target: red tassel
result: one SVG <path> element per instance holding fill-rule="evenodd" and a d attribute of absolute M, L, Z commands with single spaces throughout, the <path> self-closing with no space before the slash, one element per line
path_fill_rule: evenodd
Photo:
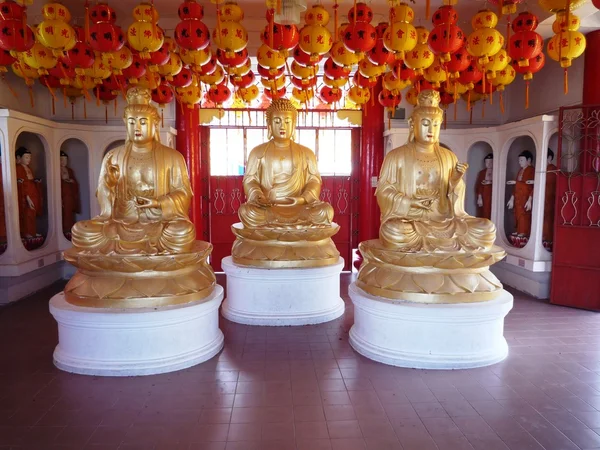
<path fill-rule="evenodd" d="M 74 100 L 72 101 L 71 102 L 72 116 L 72 120 L 74 120 L 74 104 L 75 104 Z"/>
<path fill-rule="evenodd" d="M 269 46 L 272 50 L 274 46 L 274 27 L 275 29 L 274 16 L 275 12 L 272 8 L 271 10 L 271 14 L 272 13 L 270 17 L 269 24 L 270 33 Z"/>
<path fill-rule="evenodd" d="M 565 68 L 564 71 L 564 77 L 563 81 L 564 87 L 564 92 L 565 96 L 569 92 L 568 85 L 568 68 Z"/>
<path fill-rule="evenodd" d="M 426 0 L 426 19 L 429 20 L 430 16 L 431 9 L 430 0 Z"/>
<path fill-rule="evenodd" d="M 118 102 L 118 98 L 119 97 L 115 98 L 114 103 L 114 115 L 116 118 L 117 114 L 117 108 Z"/>
<path fill-rule="evenodd" d="M 505 112 L 503 97 L 503 94 L 501 90 L 499 94 L 500 98 L 500 106 L 501 114 L 504 114 Z"/>
<path fill-rule="evenodd" d="M 529 94 L 530 82 L 528 81 L 526 81 L 525 104 L 525 109 L 528 109 L 529 107 Z"/>
<path fill-rule="evenodd" d="M 52 115 L 54 116 L 56 114 L 55 107 L 55 98 L 56 97 L 52 96 L 52 101 L 51 99 L 52 105 Z"/>
<path fill-rule="evenodd" d="M 108 123 L 108 106 L 109 105 L 105 104 L 105 123 Z"/>
<path fill-rule="evenodd" d="M 334 34 L 335 38 L 334 39 L 334 43 L 337 43 L 339 34 L 338 32 L 339 20 L 339 16 L 338 11 L 339 7 L 338 2 L 337 0 L 334 0 L 334 7 L 333 5 L 334 13 Z"/>
<path fill-rule="evenodd" d="M 87 100 L 88 99 L 84 98 L 84 103 L 83 107 L 84 111 L 84 119 L 87 119 Z"/>
<path fill-rule="evenodd" d="M 33 88 L 32 86 L 29 86 L 29 93 L 30 105 L 32 109 L 35 105 L 34 99 Z"/>

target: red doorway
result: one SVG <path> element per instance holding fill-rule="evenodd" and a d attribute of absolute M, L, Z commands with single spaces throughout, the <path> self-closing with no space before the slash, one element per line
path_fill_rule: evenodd
<path fill-rule="evenodd" d="M 260 143 L 266 141 L 266 128 L 263 118 L 264 111 L 241 112 L 230 109 L 217 125 L 211 125 L 209 138 L 203 139 L 202 160 L 209 162 L 208 183 L 208 237 L 214 248 L 211 259 L 211 265 L 215 271 L 221 271 L 221 259 L 230 255 L 234 237 L 230 229 L 234 223 L 239 222 L 238 209 L 245 199 L 242 183 L 244 167 L 250 150 Z M 353 250 L 358 245 L 358 162 L 360 147 L 360 128 L 336 125 L 332 112 L 312 112 L 299 113 L 298 142 L 316 151 L 323 182 L 320 199 L 333 205 L 335 214 L 334 219 L 340 226 L 340 231 L 332 238 L 345 261 L 344 271 L 351 270 Z"/>

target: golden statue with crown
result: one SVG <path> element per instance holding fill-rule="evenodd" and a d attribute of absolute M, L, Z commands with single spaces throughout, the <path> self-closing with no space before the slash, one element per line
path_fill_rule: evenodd
<path fill-rule="evenodd" d="M 495 245 L 496 229 L 493 223 L 486 219 L 471 217 L 464 211 L 465 185 L 463 178 L 469 165 L 458 161 L 454 153 L 439 144 L 440 127 L 443 120 L 443 110 L 439 107 L 440 97 L 437 91 L 425 90 L 418 95 L 418 102 L 409 121 L 409 143 L 393 150 L 385 157 L 379 178 L 376 194 L 381 213 L 379 239 L 362 242 L 359 247 L 364 259 L 355 285 L 370 294 L 381 297 L 427 303 L 446 303 L 479 302 L 495 299 L 502 291 L 502 284 L 489 270 L 489 266 L 502 259 L 506 253 Z"/>
<path fill-rule="evenodd" d="M 103 159 L 96 195 L 100 206 L 100 216 L 76 223 L 72 229 L 72 248 L 64 253 L 65 259 L 79 269 L 64 289 L 66 300 L 72 304 L 95 307 L 154 307 L 197 301 L 211 294 L 215 285 L 215 276 L 207 261 L 212 248 L 212 244 L 196 240 L 195 228 L 188 216 L 192 193 L 185 161 L 178 151 L 161 144 L 159 134 L 160 118 L 157 110 L 151 103 L 150 90 L 136 87 L 128 91 L 124 119 L 127 129 L 126 145 L 110 150 Z"/>

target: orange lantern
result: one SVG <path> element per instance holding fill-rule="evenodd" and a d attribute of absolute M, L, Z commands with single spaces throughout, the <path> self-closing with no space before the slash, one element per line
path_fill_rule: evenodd
<path fill-rule="evenodd" d="M 333 39 L 330 32 L 326 27 L 329 21 L 329 13 L 320 5 L 315 5 L 308 9 L 305 15 L 305 20 L 306 24 L 300 32 L 299 48 L 310 55 L 310 60 L 316 62 L 324 55 L 331 50 L 333 43 Z"/>
<path fill-rule="evenodd" d="M 91 77 L 97 84 L 101 84 L 102 80 L 109 78 L 112 72 L 109 66 L 104 63 L 100 53 L 96 52 L 95 56 L 94 63 L 91 67 L 83 71 L 84 75 Z"/>
<path fill-rule="evenodd" d="M 285 66 L 286 58 L 282 53 L 272 49 L 265 44 L 262 44 L 259 48 L 257 52 L 257 60 L 259 65 L 270 70 L 276 71 L 281 68 Z"/>
<path fill-rule="evenodd" d="M 342 67 L 348 70 L 352 70 L 350 69 L 359 62 L 359 58 L 357 54 L 349 51 L 344 45 L 342 41 L 337 41 L 332 47 L 330 52 L 331 58 L 333 62 Z"/>
<path fill-rule="evenodd" d="M 286 84 L 286 80 L 285 76 L 281 76 L 281 77 L 273 79 L 268 79 L 262 78 L 261 80 L 261 84 L 266 88 L 272 90 L 279 90 L 285 86 Z"/>
<path fill-rule="evenodd" d="M 332 88 L 338 88 L 338 89 L 342 87 L 348 82 L 348 78 L 333 79 L 325 75 L 323 78 L 323 83 L 328 86 Z"/>
<path fill-rule="evenodd" d="M 390 8 L 390 24 L 387 28 L 384 34 L 384 45 L 389 51 L 394 53 L 397 59 L 404 59 L 406 52 L 413 50 L 416 46 L 418 42 L 418 32 L 412 24 L 414 17 L 414 11 L 406 3 L 401 4 Z"/>
<path fill-rule="evenodd" d="M 33 69 L 24 62 L 17 60 L 11 64 L 11 68 L 13 72 L 16 75 L 24 79 L 27 86 L 33 86 L 35 79 L 39 78 L 40 75 L 37 69 Z"/>
<path fill-rule="evenodd" d="M 489 57 L 494 55 L 499 52 L 504 45 L 504 38 L 500 32 L 494 28 L 498 22 L 498 18 L 496 14 L 490 10 L 484 10 L 479 12 L 472 18 L 472 24 L 474 31 L 468 36 L 466 46 L 467 51 L 474 57 L 478 59 L 479 64 L 484 65 L 489 61 Z"/>
<path fill-rule="evenodd" d="M 303 80 L 311 79 L 315 77 L 318 71 L 318 67 L 311 66 L 305 67 L 300 65 L 295 61 L 293 61 L 290 67 L 290 70 L 293 76 Z"/>
<path fill-rule="evenodd" d="M 547 50 L 550 58 L 560 63 L 560 65 L 564 70 L 564 93 L 568 94 L 568 68 L 572 65 L 572 60 L 580 56 L 584 53 L 586 46 L 586 38 L 578 29 L 580 22 L 578 18 L 568 20 L 557 16 L 553 29 L 560 29 L 559 33 L 549 40 Z M 575 17 L 572 13 L 569 17 Z"/>

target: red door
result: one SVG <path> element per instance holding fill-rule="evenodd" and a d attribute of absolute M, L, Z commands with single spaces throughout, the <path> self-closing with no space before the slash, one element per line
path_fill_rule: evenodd
<path fill-rule="evenodd" d="M 340 225 L 340 231 L 332 238 L 345 261 L 344 270 L 351 270 L 353 248 L 357 247 L 357 233 L 358 170 L 357 166 L 360 142 L 360 131 L 357 127 L 348 131 L 351 135 L 351 174 L 342 176 L 336 175 L 322 175 L 322 181 L 321 200 L 326 201 L 333 206 L 335 215 L 333 220 Z M 208 215 L 209 238 L 214 247 L 211 258 L 211 265 L 215 271 L 222 271 L 221 260 L 225 257 L 230 255 L 234 239 L 230 226 L 239 221 L 238 210 L 241 204 L 245 202 L 245 197 L 242 184 L 243 175 L 211 175 L 209 176 Z M 231 133 L 238 135 L 232 137 L 229 132 L 224 134 L 223 129 L 218 129 L 210 139 L 212 152 L 225 152 L 228 148 L 238 152 L 240 144 L 246 149 L 242 160 L 245 164 L 250 141 L 248 132 L 243 131 L 243 144 L 239 142 L 239 126 L 236 131 Z M 230 172 L 237 170 L 235 162 L 228 161 Z M 310 133 L 311 136 L 319 136 L 319 130 Z M 209 146 L 202 146 L 203 151 L 210 152 Z M 205 155 L 202 160 L 210 160 L 210 155 Z M 241 161 L 241 156 L 237 155 L 238 161 Z M 218 133 L 218 139 L 214 138 Z M 236 158 L 235 154 L 232 159 Z"/>
<path fill-rule="evenodd" d="M 557 176 L 556 209 L 554 233 L 551 291 L 551 303 L 560 305 L 592 310 L 600 310 L 600 107 L 582 107 L 561 108 L 559 119 L 559 157 L 560 171 Z"/>

